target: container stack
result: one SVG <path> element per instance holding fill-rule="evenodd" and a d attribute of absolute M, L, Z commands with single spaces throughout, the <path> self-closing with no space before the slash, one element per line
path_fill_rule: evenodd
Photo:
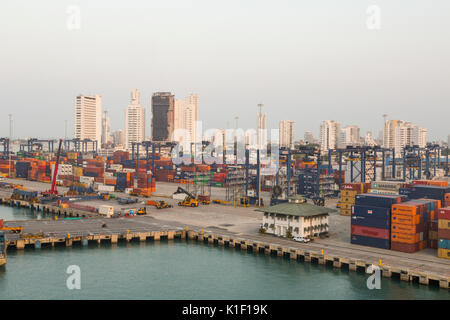
<path fill-rule="evenodd" d="M 450 259 L 450 206 L 445 208 L 440 208 L 438 211 L 438 257 L 441 258 Z"/>
<path fill-rule="evenodd" d="M 152 192 L 155 192 L 155 182 L 153 181 L 151 173 L 146 172 L 145 169 L 140 169 L 140 170 L 137 174 L 137 188 L 134 188 L 133 192 L 138 195 L 142 195 L 148 197 L 150 196 Z"/>
<path fill-rule="evenodd" d="M 404 187 L 408 185 L 406 184 L 401 182 L 387 181 L 372 181 L 371 184 L 370 188 L 368 191 L 369 193 L 386 194 L 399 194 L 399 190 Z"/>
<path fill-rule="evenodd" d="M 355 203 L 356 196 L 357 194 L 366 193 L 370 187 L 370 183 L 347 183 L 343 184 L 342 183 L 339 203 L 340 207 L 340 214 L 344 216 L 352 216 L 352 207 Z"/>
<path fill-rule="evenodd" d="M 446 193 L 444 197 L 444 203 L 443 207 L 450 207 L 450 193 Z"/>
<path fill-rule="evenodd" d="M 14 161 L 9 161 L 9 159 L 7 160 L 0 160 L 0 173 L 3 173 L 8 174 L 10 171 L 13 172 L 15 171 Z M 26 178 L 26 177 L 27 176 L 23 177 Z"/>
<path fill-rule="evenodd" d="M 434 220 L 435 210 L 439 208 L 440 203 L 434 200 L 426 199 L 417 200 L 404 202 L 392 206 L 391 250 L 409 253 L 413 253 L 424 249 L 428 246 L 429 222 Z"/>
<path fill-rule="evenodd" d="M 118 174 L 117 172 L 116 189 L 118 191 L 125 191 L 125 189 L 132 188 L 134 187 L 134 173 L 132 172 L 119 172 Z"/>
<path fill-rule="evenodd" d="M 129 159 L 129 152 L 125 151 L 115 151 L 113 154 L 113 162 L 116 164 L 120 164 L 124 161 Z"/>
<path fill-rule="evenodd" d="M 351 225 L 351 243 L 361 245 L 385 249 L 391 249 L 391 206 L 400 203 L 406 198 L 398 195 L 390 195 L 370 194 L 366 193 L 364 194 L 357 194 L 355 198 L 355 204 L 352 208 Z"/>
<path fill-rule="evenodd" d="M 438 249 L 438 221 L 437 219 L 435 220 L 430 220 L 428 223 L 428 248 L 437 249 Z"/>

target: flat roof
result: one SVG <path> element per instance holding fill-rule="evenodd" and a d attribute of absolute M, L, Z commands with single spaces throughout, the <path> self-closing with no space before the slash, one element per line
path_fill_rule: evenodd
<path fill-rule="evenodd" d="M 294 216 L 305 217 L 315 216 L 328 214 L 332 212 L 337 212 L 337 210 L 325 207 L 317 206 L 312 204 L 306 203 L 294 203 L 286 202 L 275 205 L 255 210 L 260 212 Z"/>

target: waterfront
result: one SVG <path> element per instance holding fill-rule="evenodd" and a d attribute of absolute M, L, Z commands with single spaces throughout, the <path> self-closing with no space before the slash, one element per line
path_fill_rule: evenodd
<path fill-rule="evenodd" d="M 4 219 L 5 221 L 10 220 L 19 220 L 40 219 L 49 218 L 51 217 L 47 214 L 42 213 L 44 212 L 33 211 L 27 208 L 20 208 L 5 206 L 1 206 L 0 209 L 0 219 Z"/>
<path fill-rule="evenodd" d="M 450 290 L 402 282 L 397 279 L 382 279 L 381 290 L 369 290 L 366 286 L 367 275 L 319 265 L 294 261 L 271 256 L 261 255 L 210 245 L 178 240 L 157 242 L 106 244 L 85 247 L 77 246 L 70 248 L 59 247 L 36 250 L 11 251 L 8 256 L 8 264 L 0 269 L 0 299 L 450 299 Z M 69 290 L 66 286 L 66 268 L 71 265 L 78 265 L 81 270 L 81 290 Z"/>
<path fill-rule="evenodd" d="M 184 240 L 166 241 L 168 240 L 111 244 L 90 244 L 87 248 L 76 244 L 72 247 L 48 247 L 40 249 L 9 250 L 7 265 L 0 268 L 0 299 L 450 299 L 450 290 L 404 282 L 397 279 L 382 278 L 382 290 L 368 290 L 366 286 L 367 275 L 330 267 L 265 255 Z M 42 218 L 41 213 L 23 208 L 0 206 L 0 216 L 6 219 L 33 219 Z M 66 270 L 69 265 L 78 265 L 81 269 L 81 290 L 68 290 L 66 286 Z"/>

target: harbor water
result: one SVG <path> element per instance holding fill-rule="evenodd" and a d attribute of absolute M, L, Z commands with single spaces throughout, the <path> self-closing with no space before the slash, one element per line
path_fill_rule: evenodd
<path fill-rule="evenodd" d="M 301 262 L 204 244 L 182 240 L 168 241 L 154 242 L 138 242 L 81 246 L 17 250 L 9 251 L 7 265 L 0 268 L 0 299 L 450 299 L 450 290 L 435 287 L 403 282 L 398 279 L 381 278 L 381 289 L 368 290 L 367 283 L 368 275 L 321 265 Z M 68 266 L 78 266 L 80 271 L 80 289 L 68 289 L 67 280 L 72 275 L 67 273 Z M 4 217 L 11 208 L 0 206 L 0 217 Z M 12 215 L 16 217 L 21 214 L 12 209 Z"/>

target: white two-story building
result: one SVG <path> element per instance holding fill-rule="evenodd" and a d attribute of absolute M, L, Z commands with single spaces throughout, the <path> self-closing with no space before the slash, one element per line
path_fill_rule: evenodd
<path fill-rule="evenodd" d="M 264 228 L 266 233 L 275 235 L 285 237 L 289 234 L 293 237 L 313 238 L 328 233 L 329 228 L 328 219 L 330 212 L 335 212 L 336 210 L 307 203 L 302 197 L 294 197 L 289 199 L 289 201 L 257 210 L 258 211 L 264 212 L 262 227 Z"/>

